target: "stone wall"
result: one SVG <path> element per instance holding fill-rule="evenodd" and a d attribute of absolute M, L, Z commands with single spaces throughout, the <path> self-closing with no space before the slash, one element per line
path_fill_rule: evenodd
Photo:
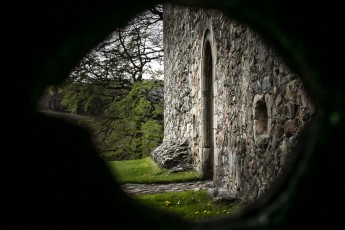
<path fill-rule="evenodd" d="M 172 152 L 176 154 L 176 145 L 188 144 L 188 157 L 184 156 L 205 178 L 213 179 L 216 188 L 213 192 L 213 196 L 234 197 L 247 200 L 254 200 L 266 191 L 281 172 L 289 159 L 290 154 L 304 125 L 308 122 L 313 112 L 313 107 L 304 90 L 301 80 L 285 66 L 272 50 L 265 45 L 255 33 L 248 28 L 226 17 L 218 11 L 187 8 L 165 4 L 164 9 L 164 41 L 165 109 L 164 122 L 165 126 L 163 146 L 165 152 Z M 158 159 L 161 151 L 154 151 L 153 158 Z"/>

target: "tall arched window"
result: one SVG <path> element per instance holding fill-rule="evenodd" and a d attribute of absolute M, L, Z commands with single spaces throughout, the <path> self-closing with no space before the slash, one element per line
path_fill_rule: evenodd
<path fill-rule="evenodd" d="M 203 131 L 203 174 L 205 179 L 213 179 L 214 149 L 214 121 L 214 106 L 213 83 L 213 61 L 211 45 L 210 40 L 210 32 L 206 31 L 204 39 L 203 54 L 202 59 L 202 93 L 203 109 L 202 113 Z"/>

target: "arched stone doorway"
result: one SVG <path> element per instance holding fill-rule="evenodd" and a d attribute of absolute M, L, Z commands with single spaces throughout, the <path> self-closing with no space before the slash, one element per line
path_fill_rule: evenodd
<path fill-rule="evenodd" d="M 214 95 L 213 88 L 214 76 L 214 72 L 213 68 L 214 62 L 212 54 L 211 38 L 211 34 L 208 29 L 205 34 L 203 43 L 202 64 L 202 76 L 201 80 L 202 96 L 202 119 L 203 145 L 202 168 L 202 174 L 205 179 L 213 179 L 214 173 Z"/>

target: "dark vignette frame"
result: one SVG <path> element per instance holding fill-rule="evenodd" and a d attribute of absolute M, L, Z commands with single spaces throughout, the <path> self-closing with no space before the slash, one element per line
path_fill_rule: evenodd
<path fill-rule="evenodd" d="M 304 5 L 299 1 L 251 0 L 203 0 L 169 1 L 178 4 L 197 7 L 210 7 L 220 9 L 233 18 L 257 31 L 270 46 L 275 49 L 289 67 L 299 75 L 316 105 L 316 113 L 311 124 L 296 151 L 295 158 L 289 169 L 268 193 L 256 202 L 230 218 L 193 225 L 171 216 L 161 214 L 137 204 L 123 194 L 93 147 L 87 132 L 64 121 L 46 117 L 36 112 L 36 102 L 47 85 L 60 83 L 84 55 L 116 27 L 121 26 L 137 13 L 157 3 L 155 0 L 99 1 L 63 1 L 8 3 L 2 16 L 4 24 L 3 46 L 6 57 L 4 68 L 4 83 L 11 91 L 3 90 L 3 119 L 9 126 L 4 127 L 1 176 L 3 194 L 0 200 L 4 229 L 42 229 L 129 228 L 137 226 L 153 229 L 288 229 L 297 227 L 342 226 L 343 214 L 334 210 L 333 206 L 344 207 L 343 167 L 344 155 L 341 146 L 344 127 L 344 91 L 342 87 L 342 61 L 337 55 L 344 52 L 344 36 L 336 31 L 343 29 L 341 6 L 333 2 L 323 2 Z"/>

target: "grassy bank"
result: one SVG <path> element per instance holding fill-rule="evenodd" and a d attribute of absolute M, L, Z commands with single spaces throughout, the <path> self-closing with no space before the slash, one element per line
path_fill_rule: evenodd
<path fill-rule="evenodd" d="M 183 172 L 168 174 L 168 170 L 160 167 L 149 157 L 135 160 L 115 161 L 111 161 L 107 162 L 111 170 L 114 174 L 120 184 L 129 183 L 161 183 L 184 182 L 191 181 L 200 180 L 200 175 L 196 171 L 192 170 Z"/>

